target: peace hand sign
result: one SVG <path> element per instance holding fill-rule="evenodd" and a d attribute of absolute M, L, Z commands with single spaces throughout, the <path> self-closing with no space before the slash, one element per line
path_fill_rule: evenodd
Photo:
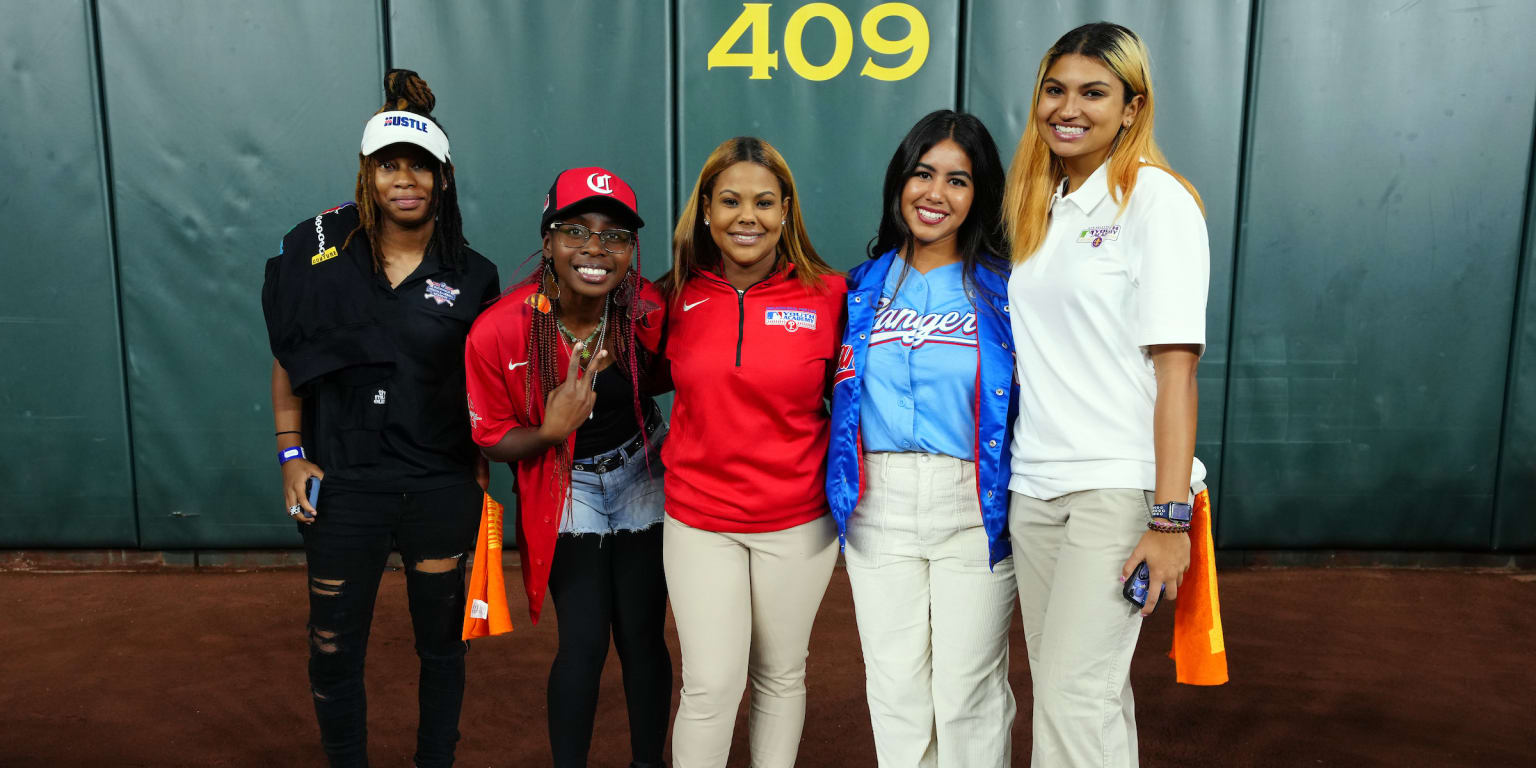
<path fill-rule="evenodd" d="M 580 354 L 585 345 L 579 342 L 573 348 L 565 378 L 549 395 L 546 402 L 544 422 L 539 429 L 540 435 L 552 444 L 556 444 L 568 438 L 592 413 L 596 396 L 592 386 L 600 363 L 608 355 L 607 350 L 600 350 L 591 360 L 584 374 L 579 371 Z"/>

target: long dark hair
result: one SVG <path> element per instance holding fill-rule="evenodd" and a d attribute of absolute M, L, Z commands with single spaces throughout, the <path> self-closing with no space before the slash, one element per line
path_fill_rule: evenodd
<path fill-rule="evenodd" d="M 974 115 L 945 109 L 932 112 L 920 119 L 908 132 L 892 157 L 887 169 L 883 186 L 882 216 L 877 233 L 867 247 L 867 256 L 873 260 L 892 250 L 903 250 L 910 256 L 916 242 L 902 215 L 901 194 L 922 156 L 937 144 L 947 139 L 954 140 L 967 155 L 972 165 L 973 201 L 957 235 L 957 250 L 961 257 L 963 280 L 968 294 L 974 298 L 979 287 L 975 278 L 977 269 L 987 269 L 999 275 L 1006 275 L 1008 247 L 1001 216 L 1005 176 L 997 148 L 986 126 Z M 904 260 L 897 288 L 910 269 L 910 264 Z"/>
<path fill-rule="evenodd" d="M 447 269 L 460 270 L 465 266 L 468 243 L 463 234 L 454 170 L 451 161 L 439 163 L 434 157 L 434 177 L 438 188 L 433 190 L 435 227 L 429 247 Z M 391 69 L 384 78 L 385 103 L 375 114 L 388 111 L 407 111 L 432 121 L 441 130 L 443 125 L 431 114 L 436 98 L 424 79 L 412 70 Z M 381 229 L 380 215 L 374 201 L 373 184 L 378 162 L 371 156 L 359 155 L 359 169 L 356 184 L 355 201 L 360 217 L 359 224 L 343 243 L 343 249 L 358 232 L 364 232 L 372 249 L 375 272 L 383 272 L 383 255 L 377 244 Z"/>

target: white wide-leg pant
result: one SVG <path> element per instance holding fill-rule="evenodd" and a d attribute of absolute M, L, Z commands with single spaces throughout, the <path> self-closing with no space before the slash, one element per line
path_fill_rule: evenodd
<path fill-rule="evenodd" d="M 865 494 L 849 521 L 845 556 L 864 656 L 868 699 L 878 761 L 881 768 L 1006 768 L 1011 761 L 1011 727 L 1017 707 L 1008 680 L 1008 637 L 1016 588 L 1011 557 L 988 569 L 988 538 L 982 526 L 974 463 L 947 456 L 921 453 L 871 453 L 864 456 Z"/>

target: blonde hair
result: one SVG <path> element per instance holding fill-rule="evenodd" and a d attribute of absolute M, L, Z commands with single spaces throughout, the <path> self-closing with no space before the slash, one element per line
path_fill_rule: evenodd
<path fill-rule="evenodd" d="M 1065 167 L 1046 144 L 1035 115 L 1047 71 L 1062 55 L 1077 54 L 1096 59 L 1118 77 L 1125 89 L 1126 104 L 1137 95 L 1144 97 L 1137 118 L 1129 128 L 1122 128 L 1112 147 L 1107 171 L 1110 194 L 1119 207 L 1117 217 L 1125 211 L 1141 168 L 1149 166 L 1168 172 L 1186 188 L 1204 212 L 1203 202 L 1191 183 L 1171 169 L 1153 137 L 1155 107 L 1148 51 L 1140 38 L 1128 28 L 1107 22 L 1097 22 L 1075 28 L 1058 40 L 1040 61 L 1027 123 L 1019 141 L 1008 175 L 1003 204 L 1004 223 L 1012 245 L 1012 260 L 1015 265 L 1026 260 L 1042 245 L 1049 223 L 1049 203 L 1065 175 Z"/>
<path fill-rule="evenodd" d="M 743 136 L 727 140 L 715 148 L 706 160 L 678 221 L 673 235 L 673 257 L 671 269 L 658 283 L 658 288 L 674 302 L 680 299 L 685 284 L 693 269 L 718 267 L 722 256 L 706 226 L 700 210 L 702 197 L 712 194 L 716 178 L 728 168 L 740 162 L 750 162 L 766 168 L 778 179 L 783 197 L 788 198 L 789 207 L 776 248 L 778 263 L 788 262 L 795 266 L 798 279 L 807 289 L 824 290 L 823 276 L 838 273 L 817 254 L 807 234 L 792 173 L 782 155 L 767 141 L 752 136 Z"/>

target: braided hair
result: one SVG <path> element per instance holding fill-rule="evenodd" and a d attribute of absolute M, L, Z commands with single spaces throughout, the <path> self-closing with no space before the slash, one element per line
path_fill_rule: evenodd
<path fill-rule="evenodd" d="M 629 271 L 618 286 L 605 297 L 609 314 L 609 332 L 614 341 L 615 365 L 622 365 L 631 382 L 633 407 L 638 424 L 643 431 L 645 421 L 640 390 L 641 372 L 649 369 L 653 356 L 636 341 L 633 323 L 650 309 L 640 297 L 641 279 L 640 236 L 635 234 L 635 253 Z M 550 312 L 532 311 L 527 341 L 531 356 L 530 365 L 524 367 L 524 422 L 531 424 L 536 423 L 536 408 L 542 409 L 552 391 L 559 385 L 565 368 L 559 364 L 559 353 L 562 343 L 556 320 L 559 309 L 559 297 L 551 298 Z M 557 284 L 551 261 L 540 253 L 540 263 L 524 283 L 538 286 L 538 292 L 549 295 Z M 562 497 L 569 484 L 569 474 L 575 457 L 569 455 L 569 442 L 563 441 L 556 446 L 558 460 L 556 490 Z"/>
<path fill-rule="evenodd" d="M 446 268 L 457 270 L 465 266 L 468 243 L 463 234 L 454 170 L 451 161 L 436 163 L 433 174 L 438 188 L 433 190 L 434 232 L 429 246 Z M 412 70 L 391 69 L 384 78 L 385 102 L 375 114 L 390 111 L 407 111 L 430 120 L 442 130 L 442 125 L 431 113 L 436 99 L 425 80 Z M 384 271 L 384 258 L 379 245 L 381 218 L 373 193 L 373 185 L 378 163 L 371 155 L 360 155 L 354 201 L 359 211 L 360 222 L 343 244 L 344 249 L 358 232 L 364 233 L 371 247 L 375 272 Z"/>

